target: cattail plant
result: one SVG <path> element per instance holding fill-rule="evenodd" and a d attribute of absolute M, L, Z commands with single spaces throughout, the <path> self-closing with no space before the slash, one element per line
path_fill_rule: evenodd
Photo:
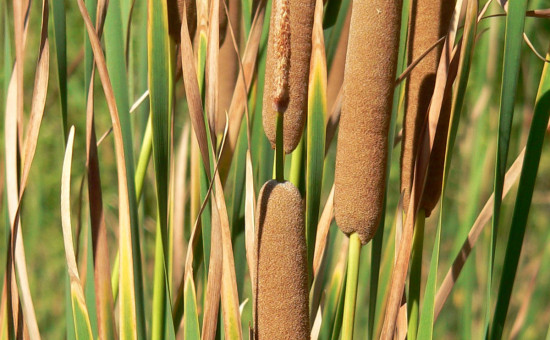
<path fill-rule="evenodd" d="M 260 191 L 256 213 L 256 250 L 257 260 L 255 322 L 255 339 L 309 339 L 309 295 L 307 250 L 304 219 L 304 206 L 299 190 L 290 182 L 284 180 L 284 153 L 292 151 L 297 145 L 302 133 L 307 104 L 307 83 L 313 19 L 313 10 L 308 14 L 306 3 L 292 0 L 274 0 L 271 19 L 263 110 L 263 124 L 267 136 L 276 149 L 275 179 L 266 182 Z M 309 53 L 294 55 L 294 49 L 301 42 L 307 41 L 309 36 L 309 42 L 300 48 L 309 49 Z M 300 83 L 300 79 L 305 79 L 305 83 Z M 303 24 L 303 20 L 312 24 Z"/>
<path fill-rule="evenodd" d="M 307 107 L 307 83 L 308 85 L 311 52 L 313 23 L 315 4 L 315 0 L 281 0 L 273 2 L 269 38 L 268 42 L 263 107 L 263 122 L 264 130 L 273 147 L 276 143 L 277 127 L 277 114 L 284 111 L 283 133 L 284 149 L 285 153 L 289 153 L 296 148 L 300 140 L 306 119 Z"/>
<path fill-rule="evenodd" d="M 417 151 L 420 143 L 420 135 L 426 119 L 435 83 L 435 77 L 441 54 L 443 44 L 439 44 L 435 49 L 422 58 L 410 73 L 407 81 L 406 100 L 406 107 L 403 126 L 403 140 L 401 150 L 401 190 L 404 195 L 403 206 L 408 209 L 414 173 L 414 168 Z M 430 0 L 412 0 L 411 5 L 411 16 L 409 25 L 408 58 L 409 64 L 416 60 L 443 36 L 447 32 L 454 7 L 454 1 Z M 431 191 L 425 196 L 424 201 L 427 208 L 426 212 L 428 216 L 439 199 L 439 195 L 436 188 L 441 186 L 443 155 L 437 164 L 441 164 L 441 171 L 432 170 L 432 175 L 426 177 L 430 185 L 425 185 Z M 446 134 L 438 139 L 443 145 L 443 154 L 445 149 Z M 442 110 L 448 115 L 450 101 L 447 100 L 447 105 Z"/>
<path fill-rule="evenodd" d="M 403 205 L 405 213 L 409 206 L 412 185 L 414 180 L 415 163 L 419 147 L 422 141 L 421 134 L 427 120 L 428 109 L 434 91 L 436 74 L 441 55 L 443 44 L 439 44 L 435 49 L 423 57 L 409 74 L 405 98 L 406 104 L 403 127 L 403 139 L 401 150 L 401 190 L 403 194 Z M 421 199 L 420 210 L 416 218 L 411 265 L 412 273 L 409 288 L 409 336 L 412 340 L 416 339 L 417 323 L 418 319 L 423 240 L 424 236 L 424 218 L 429 215 L 437 203 L 441 192 L 450 110 L 450 98 L 446 95 L 442 108 L 426 178 L 425 188 Z M 408 64 L 415 62 L 447 32 L 454 9 L 454 1 L 430 0 L 413 0 L 411 3 L 408 44 Z"/>
<path fill-rule="evenodd" d="M 541 42 L 550 37 L 549 14 L 540 0 L 488 1 L 468 0 L 8 0 L 0 1 L 0 102 L 3 126 L 0 130 L 0 203 L 6 227 L 0 229 L 0 280 L 0 339 L 163 339 L 170 340 L 385 339 L 487 338 L 492 340 L 544 338 L 548 315 L 546 277 L 550 271 L 550 251 L 541 252 L 548 241 L 548 162 L 543 162 L 550 105 L 550 55 L 540 55 Z M 493 217 L 491 239 L 479 238 Z M 466 261 L 477 247 L 475 263 Z M 456 283 L 461 296 L 451 296 Z"/>
<path fill-rule="evenodd" d="M 308 287 L 307 264 L 307 252 L 305 240 L 304 217 L 303 203 L 298 189 L 289 181 L 279 182 L 275 180 L 270 180 L 264 184 L 259 194 L 256 213 L 257 281 L 256 304 L 257 302 L 255 334 L 257 339 L 309 339 Z"/>
<path fill-rule="evenodd" d="M 365 244 L 374 237 L 384 208 L 383 204 L 385 188 L 388 147 L 388 132 L 392 107 L 393 89 L 395 81 L 399 40 L 402 1 L 396 0 L 389 1 L 378 0 L 374 1 L 356 1 L 353 5 L 344 78 L 344 90 L 336 159 L 334 205 L 336 222 L 342 231 L 350 236 L 350 257 L 348 261 L 348 279 L 344 314 L 343 339 L 351 339 L 353 332 L 353 324 L 357 283 L 358 260 L 361 244 Z"/>
<path fill-rule="evenodd" d="M 336 221 L 341 230 L 348 235 L 356 233 L 364 245 L 375 235 L 383 208 L 388 146 L 388 132 L 391 110 L 393 88 L 396 70 L 398 40 L 399 36 L 401 1 L 367 1 L 354 3 L 352 15 L 344 81 L 344 93 L 337 150 L 335 176 L 335 215 Z"/>

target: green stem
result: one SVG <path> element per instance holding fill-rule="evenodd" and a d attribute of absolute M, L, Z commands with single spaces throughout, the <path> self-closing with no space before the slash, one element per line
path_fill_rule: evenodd
<path fill-rule="evenodd" d="M 413 242 L 411 260 L 411 266 L 408 303 L 409 321 L 407 338 L 411 340 L 416 340 L 418 328 L 419 306 L 422 270 L 422 254 L 424 237 L 425 215 L 425 209 L 420 209 L 417 215 L 415 225 Z"/>
<path fill-rule="evenodd" d="M 151 114 L 149 116 L 139 156 L 138 164 L 136 169 L 135 176 L 136 200 L 139 205 L 141 199 L 143 186 L 148 165 L 151 158 L 152 150 L 152 129 Z M 116 300 L 118 296 L 119 270 L 119 252 L 117 251 L 111 277 L 111 281 L 114 300 Z"/>
<path fill-rule="evenodd" d="M 304 146 L 305 142 L 303 136 L 296 149 L 293 151 L 290 170 L 289 181 L 293 183 L 296 187 L 300 189 L 302 176 L 302 166 Z"/>
<path fill-rule="evenodd" d="M 166 335 L 165 322 L 166 294 L 165 283 L 164 255 L 161 232 L 160 229 L 160 221 L 157 220 L 157 227 L 155 247 L 154 281 L 152 324 L 152 339 L 164 339 Z"/>
<path fill-rule="evenodd" d="M 350 234 L 349 245 L 347 277 L 344 306 L 344 312 L 342 324 L 342 340 L 351 340 L 353 337 L 353 333 L 355 313 L 358 281 L 359 263 L 361 247 L 361 242 L 357 233 Z"/>
<path fill-rule="evenodd" d="M 149 116 L 139 156 L 137 168 L 136 169 L 135 177 L 136 197 L 138 205 L 142 196 L 142 191 L 146 173 L 149 162 L 151 158 L 152 150 L 152 129 L 151 114 Z"/>
<path fill-rule="evenodd" d="M 276 135 L 276 152 L 275 179 L 279 182 L 284 182 L 284 163 L 283 128 L 283 113 L 278 112 L 277 116 Z"/>

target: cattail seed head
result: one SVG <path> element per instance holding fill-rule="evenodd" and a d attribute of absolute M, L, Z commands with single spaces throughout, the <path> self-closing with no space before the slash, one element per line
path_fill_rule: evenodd
<path fill-rule="evenodd" d="M 311 53 L 313 24 L 315 4 L 315 0 L 273 0 L 267 52 L 263 102 L 263 122 L 264 130 L 273 147 L 276 143 L 276 119 L 279 112 L 284 112 L 283 133 L 284 150 L 287 154 L 295 149 L 300 140 L 304 126 L 307 112 L 307 92 L 309 76 L 309 68 Z"/>
<path fill-rule="evenodd" d="M 274 65 L 273 109 L 280 113 L 284 113 L 288 107 L 289 95 L 289 77 L 291 53 L 291 40 L 290 17 L 290 5 L 289 0 L 281 0 L 279 1 L 274 1 L 275 11 L 276 15 L 273 16 L 274 23 L 273 24 L 273 51 L 275 60 Z"/>
<path fill-rule="evenodd" d="M 391 115 L 393 93 L 396 71 L 402 0 L 369 0 L 367 1 L 355 1 L 353 5 L 344 80 L 343 100 L 337 149 L 335 175 L 335 191 L 334 204 L 336 223 L 345 234 L 357 233 L 364 245 L 374 236 L 382 214 L 385 188 L 387 154 L 388 150 L 388 132 Z"/>
<path fill-rule="evenodd" d="M 408 208 L 409 204 L 412 186 L 416 156 L 419 147 L 421 131 L 427 115 L 435 84 L 435 77 L 442 50 L 442 43 L 436 49 L 425 56 L 410 73 L 407 83 L 406 100 L 406 108 L 403 127 L 403 138 L 401 156 L 401 189 L 404 193 L 404 207 Z M 408 56 L 409 64 L 417 59 L 441 37 L 447 32 L 454 8 L 454 1 L 434 0 L 414 0 L 411 4 L 411 18 L 409 26 Z"/>
<path fill-rule="evenodd" d="M 298 190 L 290 181 L 278 182 L 273 179 L 264 184 L 259 194 L 256 215 L 256 252 L 257 256 L 256 301 L 256 319 L 255 332 L 257 340 L 288 339 L 309 339 L 310 330 L 308 309 L 309 301 L 307 262 L 307 253 L 305 235 L 303 202 Z"/>

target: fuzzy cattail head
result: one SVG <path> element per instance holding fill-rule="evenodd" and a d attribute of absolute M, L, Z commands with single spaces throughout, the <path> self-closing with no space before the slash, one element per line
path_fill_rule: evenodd
<path fill-rule="evenodd" d="M 336 159 L 334 208 L 336 221 L 341 230 L 346 234 L 357 233 L 364 245 L 375 235 L 382 213 L 385 188 L 389 122 L 391 117 L 393 91 L 396 72 L 402 1 L 395 0 L 354 1 L 352 12 L 344 80 L 344 90 Z"/>
<path fill-rule="evenodd" d="M 278 112 L 284 112 L 283 131 L 284 152 L 289 153 L 295 149 L 301 139 L 307 112 L 307 92 L 309 76 L 309 69 L 312 41 L 312 34 L 315 4 L 315 0 L 273 0 L 267 52 L 266 68 L 263 101 L 263 124 L 264 130 L 273 147 L 275 147 L 276 139 L 276 121 Z"/>
<path fill-rule="evenodd" d="M 406 102 L 406 109 L 404 119 L 403 138 L 401 156 L 401 189 L 404 193 L 404 207 L 408 208 L 414 174 L 415 161 L 420 142 L 420 134 L 426 118 L 434 89 L 436 73 L 442 49 L 442 44 L 424 57 L 411 72 L 407 81 Z M 445 34 L 448 29 L 454 8 L 454 1 L 434 0 L 414 0 L 411 4 L 411 18 L 409 26 L 408 56 L 409 64 L 417 59 L 441 37 Z"/>
<path fill-rule="evenodd" d="M 273 179 L 264 184 L 259 194 L 256 215 L 256 250 L 257 258 L 256 319 L 255 332 L 257 340 L 286 339 L 309 339 L 310 330 L 309 325 L 307 254 L 305 236 L 303 203 L 298 189 L 291 182 L 278 182 Z"/>
<path fill-rule="evenodd" d="M 280 113 L 284 113 L 288 107 L 289 97 L 289 77 L 291 53 L 291 40 L 290 17 L 290 0 L 281 0 L 279 1 L 274 1 L 275 11 L 276 15 L 273 16 L 273 50 L 275 61 L 273 73 L 274 77 L 273 92 L 273 109 Z"/>

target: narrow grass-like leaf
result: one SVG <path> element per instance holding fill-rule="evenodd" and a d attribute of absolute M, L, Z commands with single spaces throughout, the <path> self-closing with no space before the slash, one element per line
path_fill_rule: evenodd
<path fill-rule="evenodd" d="M 143 187 L 147 170 L 151 157 L 153 149 L 152 144 L 152 118 L 150 114 L 149 115 L 147 121 L 143 138 L 142 144 L 138 158 L 138 163 L 136 169 L 135 178 L 136 198 L 138 205 L 142 197 L 143 191 Z"/>
<path fill-rule="evenodd" d="M 306 189 L 305 208 L 306 239 L 308 252 L 308 269 L 310 278 L 310 282 L 313 282 L 313 265 L 321 194 L 323 171 L 325 148 L 325 127 L 327 78 L 323 31 L 323 2 L 320 0 L 316 1 L 312 38 L 312 53 L 311 55 L 308 98 L 307 131 Z"/>
<path fill-rule="evenodd" d="M 143 276 L 141 261 L 141 248 L 139 234 L 136 194 L 134 176 L 135 178 L 133 146 L 132 128 L 129 113 L 128 86 L 127 77 L 127 67 L 125 57 L 125 49 L 123 23 L 121 11 L 121 0 L 110 0 L 108 4 L 107 13 L 105 19 L 105 27 L 104 31 L 105 39 L 105 54 L 107 62 L 107 68 L 109 73 L 119 115 L 123 140 L 124 153 L 126 165 L 126 172 L 129 202 L 131 227 L 132 247 L 134 271 L 134 286 L 136 297 L 137 333 L 140 339 L 144 339 L 146 334 L 145 323 Z"/>
<path fill-rule="evenodd" d="M 174 190 L 172 207 L 174 240 L 172 270 L 172 287 L 176 287 L 180 278 L 183 277 L 185 254 L 186 250 L 185 241 L 185 218 L 187 210 L 188 190 L 187 176 L 188 170 L 188 157 L 190 153 L 190 126 L 187 122 L 183 129 L 179 142 L 179 149 L 175 159 L 174 184 Z"/>
<path fill-rule="evenodd" d="M 5 173 L 6 179 L 6 197 L 8 214 L 7 223 L 9 229 L 5 230 L 8 236 L 7 242 L 6 267 L 4 286 L 6 293 L 6 300 L 5 304 L 8 317 L 8 335 L 11 340 L 15 338 L 15 329 L 17 322 L 17 306 L 19 301 L 16 283 L 12 245 L 14 243 L 12 240 L 14 233 L 11 221 L 14 216 L 17 209 L 18 191 L 17 168 L 17 159 L 18 155 L 17 146 L 17 132 L 16 101 L 16 85 L 17 79 L 14 65 L 7 90 L 6 103 L 6 111 L 4 125 L 4 136 L 6 169 Z M 19 229 L 19 221 L 17 226 Z"/>
<path fill-rule="evenodd" d="M 63 165 L 61 195 L 61 211 L 64 243 L 66 259 L 70 280 L 71 299 L 76 339 L 93 339 L 90 321 L 81 281 L 78 272 L 73 245 L 70 209 L 70 180 L 74 138 L 74 125 L 70 130 L 67 142 L 66 150 Z"/>
<path fill-rule="evenodd" d="M 351 7 L 352 1 L 348 0 L 335 1 L 331 0 L 331 2 L 342 2 L 339 6 L 338 15 L 335 22 L 333 26 L 325 30 L 325 34 L 324 39 L 326 43 L 326 64 L 329 68 L 331 67 L 341 34 L 346 18 L 349 6 Z"/>
<path fill-rule="evenodd" d="M 411 198 L 409 203 L 409 207 L 405 207 L 408 212 L 406 217 L 402 239 L 397 255 L 396 263 L 392 273 L 391 283 L 381 336 L 384 339 L 389 339 L 393 334 L 401 300 L 406 277 L 412 242 L 413 230 L 413 226 L 416 219 L 417 208 L 420 202 L 420 195 L 422 191 L 429 161 L 429 155 L 433 146 L 435 135 L 435 130 L 439 119 L 444 92 L 444 88 L 447 81 L 448 72 L 452 48 L 456 35 L 456 30 L 458 23 L 458 12 L 456 9 L 461 9 L 462 1 L 458 0 L 455 9 L 455 13 L 448 34 L 447 40 L 444 46 L 441 60 L 436 77 L 435 88 L 430 108 L 428 119 L 428 132 L 424 134 L 423 146 L 419 149 L 416 162 L 415 179 L 411 191 Z"/>
<path fill-rule="evenodd" d="M 24 319 L 30 336 L 36 339 L 40 339 L 39 331 L 30 290 L 22 238 L 20 216 L 21 203 L 26 187 L 28 177 L 35 154 L 38 136 L 44 112 L 49 76 L 49 54 L 48 27 L 49 9 L 48 0 L 43 0 L 42 5 L 42 18 L 40 40 L 40 45 L 31 106 L 31 113 L 27 129 L 27 135 L 22 147 L 22 166 L 20 179 L 18 178 L 17 137 L 21 144 L 23 127 L 21 121 L 16 116 L 16 109 L 20 99 L 17 95 L 16 107 L 12 106 L 12 101 L 8 100 L 6 107 L 5 137 L 7 145 L 13 142 L 13 146 L 6 151 L 6 160 L 9 165 L 7 169 L 8 193 L 8 206 L 10 218 L 10 243 L 7 250 L 13 253 L 22 307 L 24 312 Z M 22 79 L 18 79 L 16 85 L 22 85 Z M 18 71 L 17 62 L 14 69 Z M 21 183 L 18 189 L 18 179 Z M 18 6 L 14 5 L 14 11 Z M 28 21 L 24 21 L 26 26 Z"/>
<path fill-rule="evenodd" d="M 234 92 L 228 112 L 229 122 L 229 127 L 227 141 L 224 145 L 220 162 L 220 175 L 223 184 L 227 177 L 235 149 L 247 100 L 247 94 L 250 88 L 256 67 L 257 59 L 263 29 L 266 8 L 265 1 L 262 1 L 255 16 L 243 56 L 242 65 L 242 72 L 239 72 Z"/>
<path fill-rule="evenodd" d="M 506 17 L 506 26 L 504 52 L 503 71 L 501 90 L 499 120 L 498 138 L 496 158 L 494 188 L 495 193 L 494 210 L 491 233 L 491 240 L 489 258 L 487 289 L 485 304 L 486 316 L 485 324 L 489 327 L 490 319 L 492 295 L 491 291 L 495 252 L 498 230 L 504 179 L 506 169 L 512 124 L 519 75 L 521 51 L 522 37 L 525 19 L 525 13 L 528 1 L 526 0 L 508 1 L 508 14 Z"/>
<path fill-rule="evenodd" d="M 332 222 L 334 217 L 334 211 L 333 207 L 334 201 L 334 185 L 333 185 L 326 202 L 318 224 L 317 231 L 314 256 L 313 263 L 313 275 L 315 278 L 319 271 L 326 249 L 329 231 Z"/>
<path fill-rule="evenodd" d="M 216 197 L 215 201 L 220 218 L 221 236 L 223 255 L 222 288 L 221 292 L 224 321 L 224 328 L 226 337 L 230 339 L 237 339 L 242 340 L 241 320 L 239 310 L 239 300 L 238 296 L 235 272 L 234 256 L 231 243 L 231 236 L 229 226 L 229 222 L 223 194 L 223 188 L 218 174 L 216 171 L 215 178 Z"/>
<path fill-rule="evenodd" d="M 219 96 L 218 89 L 219 51 L 219 44 L 220 38 L 219 33 L 220 17 L 220 13 L 219 9 L 221 0 L 211 0 L 210 9 L 207 45 L 205 75 L 206 86 L 205 97 L 205 107 L 210 127 L 211 136 L 215 136 L 215 130 L 218 107 Z"/>
<path fill-rule="evenodd" d="M 324 340 L 331 339 L 334 330 L 337 325 L 341 326 L 341 321 L 337 323 L 335 321 L 336 317 L 337 319 L 339 302 L 344 293 L 345 280 L 347 267 L 346 265 L 347 257 L 347 248 L 349 239 L 347 238 L 343 238 L 340 252 L 337 263 L 334 269 L 330 283 L 325 294 L 325 300 L 322 317 L 321 329 L 319 335 L 319 339 Z"/>
<path fill-rule="evenodd" d="M 195 286 L 193 280 L 193 274 L 186 275 L 184 290 L 184 299 L 185 303 L 184 310 L 184 339 L 200 339 L 200 329 L 198 317 L 198 309 L 195 290 Z"/>
<path fill-rule="evenodd" d="M 182 61 L 182 65 L 189 65 L 183 69 L 183 75 L 191 120 L 199 146 L 202 157 L 204 167 L 208 176 L 210 175 L 210 163 L 208 133 L 205 123 L 202 107 L 200 91 L 200 77 L 197 81 L 197 76 L 191 43 L 184 13 L 183 18 L 181 35 Z M 204 314 L 202 330 L 202 339 L 213 339 L 216 333 L 221 279 L 222 255 L 221 249 L 217 247 L 212 250 L 220 262 L 210 263 L 208 279 L 209 284 L 207 288 Z M 191 270 L 192 262 L 192 247 L 189 247 L 186 263 L 186 277 L 185 282 L 188 282 L 189 276 L 193 274 Z M 215 233 L 213 228 L 213 235 L 221 236 L 219 232 Z M 217 239 L 215 244 L 221 243 L 221 239 Z M 213 227 L 218 227 L 218 223 L 213 223 Z M 206 194 L 202 195 L 205 199 L 208 195 Z M 196 230 L 192 232 L 195 234 Z"/>
<path fill-rule="evenodd" d="M 114 306 L 111 285 L 111 278 L 106 226 L 104 217 L 101 186 L 101 182 L 95 132 L 93 97 L 93 86 L 90 86 L 88 93 L 87 103 L 86 136 L 86 156 L 89 203 L 92 240 L 92 244 L 94 256 L 94 277 L 95 283 L 96 305 L 99 335 L 101 339 L 115 339 L 115 333 Z M 95 72 L 91 71 L 90 78 L 92 78 Z"/>
<path fill-rule="evenodd" d="M 380 277 L 380 269 L 382 257 L 382 249 L 384 233 L 384 228 L 386 217 L 385 208 L 381 218 L 379 228 L 374 237 L 371 248 L 371 256 L 369 297 L 368 318 L 368 334 L 369 338 L 373 337 L 378 299 L 378 289 Z M 405 88 L 404 84 L 399 83 L 394 90 L 394 95 L 392 105 L 392 113 L 390 121 L 388 141 L 388 145 L 387 170 L 386 178 L 390 178 L 391 171 L 392 151 L 394 147 L 394 143 L 397 118 L 401 107 L 400 103 Z M 406 65 L 407 59 L 407 55 L 406 51 L 407 45 L 407 35 L 409 24 L 409 1 L 405 0 L 402 5 L 401 24 L 398 55 L 397 59 L 398 63 L 396 73 L 401 74 Z M 384 206 L 387 207 L 387 200 L 390 181 L 386 180 L 385 198 Z M 342 97 L 339 93 L 337 101 Z"/>
<path fill-rule="evenodd" d="M 493 321 L 490 334 L 491 339 L 501 339 L 509 305 L 523 243 L 530 208 L 542 151 L 542 148 L 550 114 L 550 72 L 548 68 L 548 63 L 545 63 L 537 97 L 533 118 L 526 147 L 524 163 L 521 174 L 511 227 L 505 254 L 504 263 Z"/>
<path fill-rule="evenodd" d="M 347 277 L 347 262 L 346 267 L 343 274 L 344 276 L 338 299 L 335 312 L 334 320 L 332 328 L 332 333 L 330 339 L 332 340 L 336 340 L 340 339 L 340 336 L 344 311 L 344 304 L 347 281 L 344 277 Z"/>
<path fill-rule="evenodd" d="M 254 251 L 255 247 L 254 241 L 255 229 L 255 222 L 256 200 L 254 184 L 252 162 L 250 152 L 251 151 L 247 150 L 246 157 L 246 186 L 245 209 L 245 239 L 246 255 L 250 276 L 251 282 L 256 282 L 256 270 L 257 256 Z M 255 293 L 253 290 L 253 306 L 256 306 L 255 301 Z M 257 312 L 253 311 L 253 316 L 254 318 Z M 254 289 L 257 285 L 253 285 Z"/>
<path fill-rule="evenodd" d="M 67 122 L 67 85 L 68 81 L 67 77 L 66 34 L 65 5 L 65 1 L 53 1 L 52 4 L 53 19 L 54 25 L 54 39 L 53 39 L 56 50 L 58 75 L 59 89 L 62 116 L 63 128 L 65 139 L 67 138 L 68 129 Z"/>
<path fill-rule="evenodd" d="M 131 224 L 130 213 L 128 184 L 124 146 L 120 120 L 118 111 L 105 60 L 99 39 L 88 14 L 83 0 L 78 0 L 79 9 L 84 20 L 93 51 L 98 70 L 107 101 L 113 127 L 113 131 L 115 140 L 115 147 L 117 166 L 119 209 L 119 225 L 120 279 L 119 286 L 120 291 L 119 295 L 120 307 L 119 311 L 120 315 L 120 339 L 137 339 L 136 302 L 136 298 L 134 284 L 134 261 L 133 257 Z"/>
<path fill-rule="evenodd" d="M 166 322 L 165 308 L 170 305 L 170 293 L 168 289 L 169 257 L 168 215 L 169 181 L 170 174 L 171 136 L 172 84 L 172 52 L 168 30 L 168 20 L 167 5 L 165 1 L 157 0 L 148 0 L 148 30 L 147 34 L 148 42 L 148 74 L 150 98 L 150 106 L 152 121 L 153 153 L 156 184 L 157 214 L 157 227 L 156 236 L 154 292 L 153 298 L 152 337 L 162 339 L 168 337 L 170 331 L 165 329 L 166 325 L 172 326 L 173 322 Z"/>
<path fill-rule="evenodd" d="M 453 152 L 466 92 L 475 42 L 477 27 L 478 4 L 476 0 L 468 0 L 464 31 L 462 41 L 462 46 L 457 74 L 456 87 L 452 100 L 451 112 L 449 130 L 446 145 L 445 161 L 444 165 L 441 198 L 445 195 Z M 436 292 L 437 272 L 439 260 L 440 239 L 444 209 L 440 207 L 439 221 L 436 233 L 436 238 L 434 244 L 428 277 L 426 285 L 421 315 L 419 322 L 418 339 L 432 339 L 433 335 L 434 311 L 434 304 Z"/>

